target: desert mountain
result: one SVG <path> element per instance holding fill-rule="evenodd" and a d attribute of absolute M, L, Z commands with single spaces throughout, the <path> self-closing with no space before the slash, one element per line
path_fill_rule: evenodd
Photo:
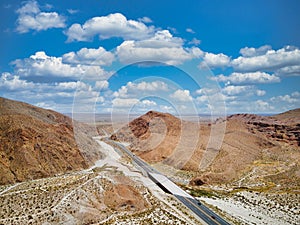
<path fill-rule="evenodd" d="M 80 150 L 77 144 L 74 135 L 72 121 L 70 118 L 54 111 L 40 108 L 24 103 L 2 98 L 0 98 L 0 184 L 4 184 L 51 176 L 55 174 L 86 168 L 101 156 L 98 150 L 97 145 L 87 134 L 90 128 L 82 124 L 78 125 L 77 137 L 80 141 Z"/>
<path fill-rule="evenodd" d="M 133 120 L 127 125 L 121 128 L 117 133 L 113 134 L 111 138 L 114 140 L 118 140 L 131 143 L 131 150 L 137 153 L 141 157 L 148 161 L 153 162 L 161 161 L 163 159 L 169 156 L 175 148 L 178 142 L 178 138 L 180 135 L 181 121 L 177 118 L 169 114 L 165 114 L 153 111 L 149 111 L 149 112 L 142 116 Z"/>
<path fill-rule="evenodd" d="M 220 119 L 213 123 L 204 122 L 199 125 L 193 122 L 183 121 L 169 114 L 150 111 L 144 115 L 134 120 L 114 133 L 111 138 L 117 140 L 130 143 L 129 147 L 134 153 L 150 163 L 163 163 L 187 171 L 192 171 L 195 175 L 190 183 L 195 185 L 205 183 L 209 184 L 226 183 L 238 183 L 240 185 L 246 182 L 276 183 L 275 184 L 292 186 L 299 185 L 300 181 L 299 121 L 300 115 L 300 109 L 269 117 L 247 114 L 239 114 L 230 116 L 224 119 Z M 209 147 L 209 142 L 214 139 L 214 135 L 218 135 L 218 131 L 225 133 L 221 146 L 219 150 Z M 204 167 L 202 163 L 207 161 L 208 163 Z M 242 178 L 247 175 L 247 179 Z M 222 129 L 226 126 L 225 130 Z M 214 129 L 213 133 L 210 132 Z"/>

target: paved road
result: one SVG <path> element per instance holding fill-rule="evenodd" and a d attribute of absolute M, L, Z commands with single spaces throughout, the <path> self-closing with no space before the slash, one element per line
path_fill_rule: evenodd
<path fill-rule="evenodd" d="M 125 153 L 132 158 L 133 161 L 159 186 L 165 191 L 169 192 L 198 216 L 205 222 L 210 225 L 229 225 L 229 223 L 222 218 L 197 200 L 187 193 L 174 183 L 165 176 L 153 168 L 147 163 L 134 154 L 129 150 L 122 144 L 118 142 L 113 141 L 108 138 L 105 138 L 107 142 L 112 143 L 116 145 Z"/>

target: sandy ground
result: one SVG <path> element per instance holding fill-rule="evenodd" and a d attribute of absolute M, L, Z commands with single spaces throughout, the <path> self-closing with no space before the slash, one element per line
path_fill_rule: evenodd
<path fill-rule="evenodd" d="M 244 191 L 237 193 L 231 197 L 223 198 L 215 198 L 201 197 L 198 199 L 210 205 L 216 207 L 223 212 L 224 212 L 234 218 L 238 222 L 244 224 L 261 224 L 284 225 L 299 224 L 300 218 L 299 199 L 299 195 L 295 194 L 291 196 L 290 205 L 286 204 L 279 204 L 275 199 L 276 195 L 271 196 L 271 194 L 268 195 Z"/>

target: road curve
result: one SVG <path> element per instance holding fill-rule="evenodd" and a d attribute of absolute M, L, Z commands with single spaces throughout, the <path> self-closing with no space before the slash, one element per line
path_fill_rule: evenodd
<path fill-rule="evenodd" d="M 165 176 L 153 168 L 147 163 L 134 154 L 129 150 L 122 144 L 118 142 L 111 140 L 108 137 L 104 139 L 110 143 L 116 145 L 136 163 L 148 176 L 152 180 L 161 188 L 166 192 L 170 193 L 192 211 L 200 218 L 206 223 L 210 225 L 230 225 L 227 221 L 211 210 L 196 199 L 190 195 Z"/>

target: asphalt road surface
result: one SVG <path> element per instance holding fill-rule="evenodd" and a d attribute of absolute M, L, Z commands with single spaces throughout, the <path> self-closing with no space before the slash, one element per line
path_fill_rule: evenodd
<path fill-rule="evenodd" d="M 175 197 L 193 212 L 206 223 L 210 225 L 229 225 L 229 223 L 217 214 L 208 208 L 196 199 L 187 193 L 173 182 L 165 176 L 153 168 L 147 163 L 134 154 L 129 150 L 122 144 L 118 142 L 113 141 L 106 137 L 106 141 L 113 143 L 116 145 L 134 161 L 149 177 L 151 179 L 161 188 L 171 194 Z"/>

